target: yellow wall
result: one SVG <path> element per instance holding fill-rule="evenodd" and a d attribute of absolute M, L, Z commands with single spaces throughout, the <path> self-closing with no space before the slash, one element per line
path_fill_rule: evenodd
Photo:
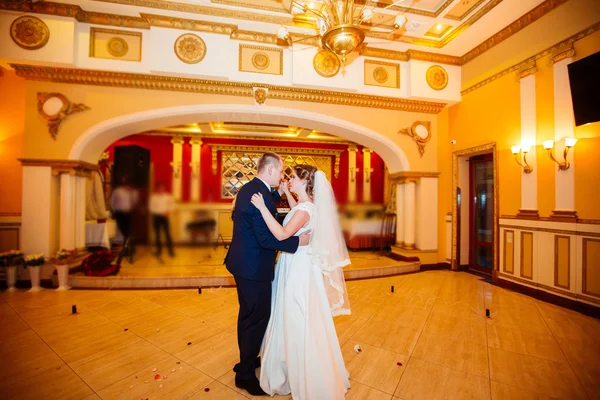
<path fill-rule="evenodd" d="M 520 84 L 513 72 L 464 95 L 461 102 L 443 111 L 439 116 L 439 152 L 438 162 L 441 173 L 439 187 L 440 192 L 438 237 L 439 243 L 439 262 L 446 259 L 445 245 L 446 241 L 445 215 L 452 210 L 452 152 L 493 142 L 497 143 L 500 215 L 516 215 L 521 205 L 521 185 L 522 169 L 517 164 L 510 150 L 511 145 L 519 145 L 521 140 L 520 123 Z M 548 56 L 537 61 L 539 71 L 535 74 L 536 84 L 536 111 L 537 127 L 536 160 L 538 203 L 539 217 L 549 217 L 555 206 L 555 174 L 557 167 L 541 144 L 545 140 L 554 139 L 554 99 L 553 68 L 547 66 Z M 579 218 L 600 220 L 600 207 L 596 206 L 597 189 L 600 185 L 600 122 L 575 128 L 575 137 L 579 139 L 574 149 L 575 189 L 575 205 Z M 574 61 L 583 58 L 600 50 L 600 30 L 574 43 L 576 54 Z M 537 47 L 532 44 L 529 56 L 533 56 Z M 521 37 L 517 34 L 516 39 L 527 40 L 527 35 Z M 449 145 L 450 140 L 457 140 L 457 145 Z M 480 71 L 483 76 L 494 75 Z"/>
<path fill-rule="evenodd" d="M 23 140 L 25 120 L 25 81 L 17 76 L 11 71 L 0 68 L 0 193 L 0 213 L 21 213 L 21 191 L 22 171 L 20 163 L 16 160 L 23 155 Z"/>

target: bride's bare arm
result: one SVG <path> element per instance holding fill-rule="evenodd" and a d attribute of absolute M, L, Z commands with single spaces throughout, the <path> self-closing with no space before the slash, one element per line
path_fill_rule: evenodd
<path fill-rule="evenodd" d="M 280 241 L 284 240 L 292 236 L 301 228 L 306 224 L 310 217 L 308 213 L 304 211 L 297 211 L 285 227 L 279 224 L 278 222 L 269 211 L 265 205 L 262 194 L 258 193 L 252 196 L 251 202 L 258 208 L 267 226 L 273 235 Z"/>

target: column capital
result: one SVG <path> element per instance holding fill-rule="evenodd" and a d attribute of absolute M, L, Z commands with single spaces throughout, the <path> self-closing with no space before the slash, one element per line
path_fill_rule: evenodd
<path fill-rule="evenodd" d="M 199 138 L 193 138 L 190 140 L 190 144 L 193 145 L 200 145 L 200 147 L 203 143 L 201 139 Z"/>
<path fill-rule="evenodd" d="M 358 152 L 358 149 L 356 145 L 350 145 L 349 147 L 348 145 L 348 150 L 346 151 L 351 152 Z"/>
<path fill-rule="evenodd" d="M 555 64 L 567 58 L 575 56 L 575 50 L 573 42 L 568 42 L 559 46 L 551 51 L 551 54 L 547 63 L 547 67 L 551 67 Z"/>
<path fill-rule="evenodd" d="M 184 143 L 184 139 L 183 136 L 177 135 L 175 136 L 173 136 L 171 140 L 171 144 L 182 144 Z"/>
<path fill-rule="evenodd" d="M 373 153 L 373 150 L 371 149 L 369 149 L 365 147 L 362 149 L 363 154 L 364 153 Z"/>

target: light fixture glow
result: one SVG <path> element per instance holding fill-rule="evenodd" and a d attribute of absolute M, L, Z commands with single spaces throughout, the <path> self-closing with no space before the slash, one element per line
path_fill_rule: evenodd
<path fill-rule="evenodd" d="M 544 149 L 548 150 L 553 148 L 554 144 L 554 141 L 552 140 L 547 140 L 543 142 L 543 145 Z"/>
<path fill-rule="evenodd" d="M 520 151 L 520 146 L 516 145 L 518 146 L 512 146 L 511 149 L 512 154 L 515 155 L 519 153 Z"/>
<path fill-rule="evenodd" d="M 569 137 L 565 138 L 565 146 L 570 148 L 574 146 L 578 140 L 578 139 L 572 137 Z"/>

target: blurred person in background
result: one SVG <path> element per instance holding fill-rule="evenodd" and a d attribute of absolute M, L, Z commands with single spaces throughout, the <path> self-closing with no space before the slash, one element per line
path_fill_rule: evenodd
<path fill-rule="evenodd" d="M 156 251 L 155 256 L 160 258 L 162 250 L 161 237 L 161 230 L 164 231 L 167 247 L 170 257 L 174 257 L 175 255 L 173 249 L 172 241 L 170 233 L 169 217 L 169 213 L 173 211 L 175 207 L 175 201 L 172 195 L 165 190 L 165 186 L 162 182 L 158 182 L 155 186 L 155 192 L 150 196 L 149 209 L 152 215 L 154 227 L 156 244 Z"/>
<path fill-rule="evenodd" d="M 128 178 L 123 177 L 119 186 L 112 191 L 110 203 L 111 209 L 118 228 L 123 237 L 123 249 L 119 258 L 119 263 L 124 255 L 129 255 L 131 263 L 135 250 L 134 241 L 131 234 L 133 226 L 132 216 L 132 212 L 138 201 L 138 192 L 129 183 Z"/>

